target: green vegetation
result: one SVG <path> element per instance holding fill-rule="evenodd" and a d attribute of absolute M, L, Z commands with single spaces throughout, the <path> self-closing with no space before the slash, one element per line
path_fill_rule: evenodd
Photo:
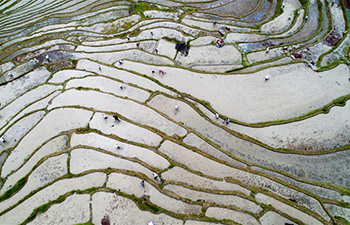
<path fill-rule="evenodd" d="M 300 2 L 303 6 L 307 4 L 308 4 L 309 0 L 299 0 Z"/>
<path fill-rule="evenodd" d="M 28 177 L 26 177 L 28 176 L 24 177 L 17 182 L 12 188 L 8 190 L 1 196 L 0 197 L 0 202 L 11 197 L 13 195 L 18 191 L 26 184 Z"/>
<path fill-rule="evenodd" d="M 57 199 L 42 205 L 33 210 L 33 211 L 29 217 L 22 223 L 23 225 L 33 220 L 38 214 L 46 212 L 50 207 L 52 204 L 56 204 L 61 203 L 66 199 L 67 195 L 62 195 Z"/>
<path fill-rule="evenodd" d="M 268 205 L 261 203 L 263 204 L 260 204 L 261 207 L 268 211 L 274 211 L 274 207 L 270 204 Z"/>
<path fill-rule="evenodd" d="M 187 8 L 186 7 L 185 12 L 190 13 L 192 13 L 198 10 L 195 8 Z"/>
<path fill-rule="evenodd" d="M 244 124 L 246 125 L 254 127 L 261 127 L 273 125 L 282 124 L 298 121 L 306 119 L 321 113 L 328 113 L 331 108 L 335 106 L 344 106 L 346 103 L 350 98 L 350 94 L 338 98 L 334 100 L 330 103 L 326 105 L 321 108 L 319 108 L 308 113 L 299 117 L 291 118 L 286 120 L 270 121 L 260 123 L 252 124 Z"/>
<path fill-rule="evenodd" d="M 176 10 L 174 10 L 169 8 L 163 7 L 159 7 L 156 5 L 144 2 L 138 2 L 140 3 L 135 3 L 131 5 L 130 10 L 132 12 L 140 14 L 141 18 L 146 18 L 144 14 L 145 11 L 152 10 L 166 11 L 170 11 L 172 12 Z"/>
<path fill-rule="evenodd" d="M 273 18 L 275 18 L 279 16 L 279 15 L 283 13 L 283 11 L 282 4 L 284 0 L 278 0 L 277 3 L 275 10 L 275 12 Z"/>
<path fill-rule="evenodd" d="M 346 195 L 350 196 L 350 188 L 343 187 L 339 186 L 335 186 L 335 187 L 339 192 L 341 195 Z"/>
<path fill-rule="evenodd" d="M 97 187 L 91 187 L 93 188 L 89 188 L 84 190 L 75 190 L 70 193 L 83 194 L 88 194 L 86 193 L 91 194 L 92 194 L 96 192 L 96 191 L 100 189 Z"/>
<path fill-rule="evenodd" d="M 74 224 L 77 225 L 94 225 L 92 222 L 88 221 L 89 222 L 78 224 Z"/>
<path fill-rule="evenodd" d="M 131 6 L 131 10 L 133 10 L 135 12 L 140 14 L 142 18 L 145 18 L 144 13 L 143 15 L 144 11 L 151 10 L 153 9 L 151 5 L 152 4 L 141 2 L 140 3 L 136 3 Z"/>
<path fill-rule="evenodd" d="M 124 9 L 121 18 L 117 17 L 103 22 L 97 20 L 99 15 L 101 18 L 103 14 L 101 11 L 94 19 L 96 24 L 100 23 L 105 24 L 104 28 L 102 24 L 102 32 L 98 32 L 89 30 L 85 31 L 75 31 L 72 34 L 67 31 L 61 31 L 56 34 L 44 34 L 40 36 L 31 38 L 29 33 L 26 40 L 4 48 L 1 54 L 2 59 L 9 57 L 19 49 L 23 49 L 27 47 L 37 47 L 35 46 L 58 38 L 71 43 L 70 45 L 76 47 L 83 42 L 87 47 L 90 43 L 107 40 L 114 45 L 118 45 L 113 42 L 117 34 L 119 38 L 124 38 L 127 36 L 125 35 L 136 36 L 143 30 L 147 30 L 166 27 L 171 29 L 163 24 L 158 26 L 157 23 L 161 20 L 160 24 L 164 22 L 175 24 L 175 28 L 181 39 L 181 35 L 186 37 L 187 40 L 195 40 L 200 36 L 212 36 L 216 38 L 218 34 L 216 28 L 202 29 L 200 26 L 192 27 L 199 31 L 197 34 L 195 30 L 190 30 L 191 25 L 185 25 L 188 26 L 184 29 L 177 24 L 185 24 L 186 22 L 182 21 L 184 17 L 189 15 L 197 10 L 196 8 L 188 8 L 187 6 L 192 4 L 183 4 L 183 7 L 179 7 L 176 10 L 165 6 L 143 2 L 140 2 L 131 4 L 129 13 L 139 14 L 148 28 L 142 27 L 145 25 L 139 25 L 139 21 L 120 21 L 129 18 L 128 11 Z M 175 134 L 170 136 L 158 130 L 158 128 L 143 125 L 141 121 L 136 122 L 125 118 L 121 114 L 121 119 L 134 124 L 158 135 L 163 139 L 158 146 L 146 146 L 146 144 L 139 143 L 135 143 L 131 141 L 125 140 L 112 134 L 108 135 L 103 133 L 99 130 L 91 129 L 88 124 L 86 128 L 80 128 L 72 130 L 64 131 L 65 134 L 69 133 L 70 136 L 74 132 L 79 134 L 93 132 L 130 144 L 143 147 L 155 152 L 163 157 L 170 162 L 169 168 L 161 169 L 157 168 L 153 165 L 149 165 L 141 159 L 137 158 L 132 158 L 124 155 L 118 156 L 119 153 L 110 153 L 107 149 L 97 148 L 92 148 L 95 150 L 104 153 L 109 154 L 114 157 L 119 157 L 139 164 L 152 171 L 161 173 L 177 166 L 181 167 L 189 172 L 209 179 L 216 180 L 221 182 L 223 179 L 211 175 L 205 174 L 205 171 L 197 171 L 190 166 L 182 164 L 173 160 L 158 149 L 163 144 L 165 140 L 169 140 L 175 142 L 180 145 L 209 159 L 230 167 L 231 166 L 235 168 L 239 166 L 235 165 L 231 165 L 228 160 L 218 157 L 215 154 L 211 155 L 198 147 L 191 147 L 185 144 L 184 137 Z M 290 178 L 308 184 L 328 188 L 337 191 L 342 195 L 346 195 L 350 196 L 350 189 L 345 187 L 337 186 L 331 184 L 319 183 L 313 180 L 304 180 L 298 177 L 291 172 L 287 170 L 280 171 L 276 169 L 271 168 L 262 163 L 251 162 L 247 160 L 237 157 L 236 153 L 228 152 L 222 149 L 220 141 L 214 140 L 215 138 L 202 135 L 196 128 L 184 126 L 183 127 L 188 131 L 187 134 L 192 132 L 205 142 L 215 148 L 226 156 L 243 163 L 248 167 L 240 168 L 239 169 L 248 173 L 255 174 L 279 183 L 287 188 L 292 188 L 316 199 L 321 205 L 327 211 L 323 204 L 326 203 L 330 203 L 349 208 L 350 204 L 343 201 L 337 201 L 333 199 L 328 199 L 323 202 L 323 198 L 314 194 L 309 192 L 301 186 L 293 186 L 297 184 L 291 184 L 286 181 L 281 180 L 267 172 L 263 172 L 264 169 L 286 176 L 286 179 Z M 202 206 L 202 212 L 199 216 L 193 215 L 187 215 L 175 213 L 162 208 L 150 202 L 149 198 L 146 194 L 140 198 L 138 198 L 133 195 L 128 195 L 119 190 L 113 190 L 106 188 L 106 183 L 103 187 L 95 187 L 84 190 L 75 190 L 61 196 L 57 199 L 41 206 L 37 207 L 30 216 L 24 223 L 24 224 L 32 220 L 39 214 L 45 212 L 54 204 L 61 203 L 70 195 L 74 193 L 81 194 L 93 194 L 98 191 L 111 192 L 130 199 L 134 201 L 140 209 L 156 214 L 163 213 L 178 219 L 195 219 L 227 224 L 234 224 L 234 222 L 227 220 L 218 220 L 211 218 L 206 218 L 204 214 L 208 207 L 219 206 L 211 202 L 207 202 L 203 200 L 199 200 L 192 202 L 189 199 L 177 198 L 184 202 L 192 204 L 197 204 Z M 145 78 L 166 89 L 165 92 L 170 93 L 169 96 L 161 91 L 149 90 L 147 89 L 148 92 L 152 94 L 146 101 L 141 103 L 131 97 L 112 95 L 115 97 L 127 99 L 143 106 L 144 106 L 157 94 L 161 94 L 179 101 L 183 102 L 194 109 L 202 117 L 208 121 L 212 122 L 209 117 L 194 105 L 198 103 L 212 112 L 215 113 L 215 109 L 210 105 L 210 102 L 199 99 L 197 99 L 189 94 L 181 92 L 169 86 L 164 85 L 156 76 L 148 76 L 135 71 L 124 69 L 121 65 L 117 70 L 130 72 L 132 76 L 140 76 L 141 79 Z M 115 63 L 118 57 L 125 57 L 125 68 L 128 68 L 127 61 L 130 60 L 140 60 L 147 64 L 146 66 L 152 67 L 161 66 L 162 59 L 169 60 L 168 56 L 164 56 L 153 54 L 151 48 L 158 47 L 153 45 L 155 37 L 158 38 L 158 34 L 151 38 L 148 36 L 145 40 L 139 39 L 140 42 L 144 41 L 149 43 L 152 42 L 150 49 L 146 49 L 148 47 L 137 49 L 135 47 L 129 52 L 133 52 L 134 55 L 129 55 L 122 50 L 114 52 L 117 53 L 109 59 L 103 59 L 103 52 L 96 53 L 94 56 L 96 61 L 101 60 L 97 63 L 106 63 L 109 67 L 113 63 Z M 257 183 L 243 183 L 247 180 L 242 181 L 234 179 L 230 176 L 224 178 L 225 182 L 236 184 L 251 190 L 251 194 L 248 196 L 237 191 L 227 191 L 222 194 L 231 194 L 239 196 L 257 203 L 255 197 L 257 193 L 264 193 L 269 195 L 277 200 L 294 206 L 299 209 L 305 209 L 304 205 L 299 206 L 298 204 L 290 203 L 286 200 L 272 191 L 274 189 L 267 185 L 262 187 L 257 185 L 253 186 Z M 313 111 L 299 117 L 276 121 L 270 121 L 252 124 L 236 121 L 232 117 L 231 121 L 244 126 L 251 127 L 262 127 L 279 124 L 289 123 L 303 120 L 322 113 L 329 113 L 332 107 L 337 106 L 345 106 L 346 102 L 350 100 L 350 94 L 336 99 L 330 103 Z M 241 50 L 242 63 L 242 67 L 233 69 L 227 72 L 227 73 L 235 71 L 238 72 L 242 68 L 246 69 L 240 74 L 253 74 L 249 67 L 252 66 L 251 69 L 257 69 L 252 72 L 259 71 L 270 67 L 275 61 L 277 66 L 284 66 L 290 64 L 290 63 L 303 62 L 302 60 L 294 60 L 291 62 L 287 60 L 283 61 L 284 63 L 279 64 L 278 60 L 283 60 L 290 56 L 292 52 L 284 53 L 280 56 L 250 64 L 247 56 L 245 52 Z M 157 189 L 166 194 L 167 194 L 163 187 L 168 184 L 181 185 L 188 188 L 199 191 L 204 191 L 211 193 L 221 194 L 221 191 L 208 189 L 207 190 L 178 182 L 168 180 L 161 184 L 156 184 L 153 180 L 138 172 L 120 169 L 116 169 L 113 167 L 109 167 L 105 169 L 87 171 L 84 173 L 89 173 L 97 171 L 102 172 L 108 175 L 115 172 L 127 174 L 150 181 L 154 186 Z M 329 23 L 327 31 L 323 30 L 325 15 L 322 11 L 325 10 L 321 7 L 320 0 L 317 0 L 319 16 L 317 27 L 317 31 L 314 31 L 311 36 L 304 39 L 297 40 L 294 44 L 300 44 L 300 48 L 292 50 L 297 52 L 316 43 L 322 42 L 326 35 L 333 29 L 331 22 Z M 37 64 L 32 68 L 37 68 L 40 66 L 44 66 L 52 73 L 69 68 L 76 68 L 78 60 L 74 58 L 75 56 L 80 59 L 80 54 L 86 54 L 84 53 L 76 52 L 73 54 L 66 54 L 68 59 Z M 289 153 L 293 151 L 290 149 L 276 149 L 269 146 L 244 134 L 239 133 L 229 127 L 214 123 L 214 125 L 223 129 L 227 132 L 227 135 L 231 135 L 259 145 L 269 150 L 278 152 Z M 152 21 L 152 19 L 145 16 L 145 12 L 149 10 L 166 11 L 172 12 L 184 10 L 177 21 L 167 18 L 163 18 Z M 9 198 L 22 189 L 26 183 L 29 175 L 20 180 L 10 189 L 0 196 L 0 203 Z M 32 52 L 28 53 L 24 53 L 17 57 L 10 59 L 16 66 L 21 65 L 24 61 L 33 59 L 37 56 Z M 334 68 L 342 62 L 347 62 L 348 59 L 340 57 L 340 60 L 329 60 L 326 66 L 320 67 L 318 71 L 328 70 Z M 253 216 L 257 219 L 267 211 L 271 210 L 284 215 L 271 205 L 261 204 L 263 211 L 256 214 L 244 211 L 244 212 Z M 257 28 L 262 25 L 258 23 L 251 23 L 256 25 L 249 26 L 249 22 L 245 28 L 251 29 L 247 33 L 243 31 L 239 31 L 239 33 L 251 34 L 256 35 L 260 35 L 259 31 L 250 28 Z M 205 74 L 212 73 L 194 69 L 196 66 L 190 68 L 180 65 L 176 65 L 176 61 L 172 60 L 173 65 L 172 68 L 181 68 L 194 72 L 199 72 Z M 154 107 L 156 112 L 159 110 L 159 114 L 178 125 L 184 125 L 185 122 L 172 118 L 172 115 L 164 115 L 158 108 Z M 275 18 L 283 12 L 282 5 L 283 0 L 278 0 L 277 3 L 274 16 L 268 20 Z M 223 15 L 220 20 L 220 16 L 211 14 L 212 18 L 219 18 L 218 21 L 229 21 L 231 25 L 235 26 L 234 23 L 236 18 L 231 21 L 227 18 L 232 15 Z M 152 54 L 152 62 L 156 65 L 152 65 L 148 62 L 146 57 L 140 57 L 135 52 L 148 53 Z M 177 43 L 178 36 L 174 36 L 169 31 L 170 35 L 166 34 L 162 38 L 170 42 Z M 336 49 L 337 45 L 327 52 L 321 55 L 316 63 L 317 66 L 321 65 L 323 56 L 329 54 Z M 350 225 L 350 223 L 343 218 L 335 216 L 337 224 L 346 225 Z M 89 108 L 85 108 L 78 105 L 72 106 L 64 106 L 60 107 L 80 108 L 92 111 L 97 113 L 99 109 Z M 52 184 L 58 180 L 76 176 L 70 173 L 40 188 L 45 188 Z M 20 201 L 13 206 L 13 208 L 20 204 L 24 201 L 31 195 L 38 192 L 37 188 Z M 307 13 L 308 10 L 309 0 L 300 0 L 301 4 Z M 340 148 L 328 150 L 327 154 L 333 151 L 337 151 L 350 148 L 348 144 Z M 285 39 L 262 34 L 268 38 L 261 41 L 270 41 L 276 39 Z M 43 51 L 51 51 L 51 46 L 45 46 L 39 48 L 38 52 Z M 75 87 L 76 90 L 92 90 L 99 91 L 98 89 L 82 87 Z M 136 89 L 145 90 L 147 87 L 139 87 L 136 83 L 129 85 Z M 272 48 L 278 48 L 282 46 L 288 46 L 289 41 L 285 43 L 277 44 Z M 305 212 L 317 218 L 318 215 L 310 210 L 306 209 Z M 86 70 L 94 76 L 98 77 L 98 72 L 94 71 L 91 71 L 87 68 Z M 327 15 L 329 20 L 332 21 L 332 16 L 329 12 L 327 6 Z M 198 6 L 198 14 L 205 13 L 206 10 L 201 10 L 199 6 Z M 62 52 L 66 53 L 75 50 L 67 49 L 63 49 Z M 64 150 L 66 154 L 70 155 L 71 148 Z M 100 8 L 99 4 L 104 5 L 100 2 L 91 8 Z M 115 81 L 122 82 L 134 82 L 132 81 L 120 81 L 119 78 L 114 78 Z M 79 225 L 93 225 L 91 221 Z M 1 178 L 0 184 L 1 183 L 5 182 L 7 178 Z M 201 4 L 208 4 L 208 1 L 196 4 L 196 6 Z M 225 115 L 220 115 L 220 119 L 227 118 Z M 309 154 L 319 154 L 321 150 L 318 152 L 306 153 Z M 349 57 L 350 48 L 348 48 L 346 54 Z M 295 151 L 292 153 L 304 154 L 303 152 Z M 298 31 L 285 38 L 287 39 L 301 30 Z M 215 76 L 227 75 L 229 74 L 215 74 Z M 7 151 L 10 152 L 14 149 L 10 147 Z M 348 20 L 345 27 L 348 31 Z M 295 24 L 295 19 L 293 22 L 289 29 Z M 255 12 L 252 11 L 246 14 L 245 16 Z M 110 75 L 104 73 L 103 76 L 107 77 Z M 71 161 L 67 160 L 68 168 Z M 345 10 L 343 1 L 342 4 L 342 9 Z M 194 19 L 196 21 L 201 23 L 200 19 Z M 89 26 L 81 25 L 83 26 L 77 26 L 76 28 Z M 313 43 L 310 41 L 313 37 L 315 39 Z M 295 10 L 294 18 L 298 15 Z M 133 28 L 133 31 L 129 32 L 129 28 Z M 120 41 L 121 45 L 125 43 L 124 41 Z M 191 101 L 189 99 L 195 100 L 195 104 Z M 40 57 L 44 53 L 38 53 Z M 48 158 L 43 158 L 41 162 L 47 159 Z M 117 33 L 116 35 L 105 35 L 108 34 L 114 34 Z M 235 210 L 234 206 L 230 206 L 231 208 Z M 180 4 L 180 1 L 173 3 Z M 30 25 L 35 26 L 36 22 Z M 237 27 L 244 27 L 238 24 Z M 94 54 L 94 53 L 88 53 L 85 55 Z M 80 70 L 84 70 L 86 68 L 80 68 Z M 266 19 L 264 23 L 269 22 Z M 79 32 L 83 33 L 81 37 Z M 190 42 L 187 42 L 189 48 Z M 72 77 L 71 79 L 76 79 L 76 77 Z M 255 170 L 252 168 L 254 167 L 258 168 Z M 237 43 L 233 44 L 238 47 Z M 133 16 L 133 18 L 138 17 L 139 16 Z M 115 42 L 119 43 L 119 39 Z M 98 45 L 90 45 L 94 47 Z M 67 81 L 62 85 L 64 86 L 67 82 Z M 71 147 L 69 143 L 67 147 Z M 326 6 L 329 3 L 325 2 Z M 256 5 L 256 10 L 259 5 Z M 63 154 L 60 152 L 56 154 Z M 32 171 L 36 168 L 34 167 L 31 171 Z M 36 166 L 40 165 L 39 162 Z M 259 0 L 259 4 L 262 2 Z M 90 12 L 88 9 L 86 12 Z M 11 210 L 12 208 L 6 209 Z M 272 0 L 267 1 L 272 2 Z"/>
<path fill-rule="evenodd" d="M 350 208 L 350 203 L 342 201 L 338 203 L 340 204 L 339 205 L 343 207 Z"/>
<path fill-rule="evenodd" d="M 113 23 L 106 25 L 102 31 L 102 33 L 109 34 L 113 34 L 130 29 L 135 23 L 134 21 L 124 21 L 117 23 Z"/>
<path fill-rule="evenodd" d="M 140 209 L 145 211 L 149 211 L 155 214 L 156 214 L 160 211 L 159 207 L 153 204 L 148 201 L 141 202 L 143 201 L 141 199 L 137 199 L 138 201 L 138 205 Z"/>
<path fill-rule="evenodd" d="M 336 219 L 337 223 L 335 224 L 340 225 L 350 225 L 350 222 L 345 219 L 344 218 L 339 216 L 335 216 L 334 218 Z"/>
<path fill-rule="evenodd" d="M 145 11 L 151 10 L 155 10 L 169 12 L 174 12 L 178 11 L 172 8 L 166 7 L 161 7 L 155 4 L 152 4 L 144 2 L 139 2 L 131 5 L 129 11 L 130 9 L 130 12 L 139 14 L 141 17 L 141 18 L 145 19 L 146 17 L 144 14 Z"/>
<path fill-rule="evenodd" d="M 163 39 L 169 42 L 176 43 L 174 44 L 178 43 L 178 40 L 175 38 L 164 37 Z"/>

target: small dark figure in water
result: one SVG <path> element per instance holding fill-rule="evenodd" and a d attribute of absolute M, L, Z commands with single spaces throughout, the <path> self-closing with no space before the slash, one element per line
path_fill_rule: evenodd
<path fill-rule="evenodd" d="M 297 203 L 296 199 L 292 198 L 289 198 L 289 200 L 295 203 Z"/>
<path fill-rule="evenodd" d="M 117 115 L 115 115 L 112 117 L 116 120 L 114 121 L 120 122 L 120 120 Z"/>

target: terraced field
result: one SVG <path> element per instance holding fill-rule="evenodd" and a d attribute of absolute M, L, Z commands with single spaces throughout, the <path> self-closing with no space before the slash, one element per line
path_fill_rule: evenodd
<path fill-rule="evenodd" d="M 161 225 L 257 224 L 266 225 L 310 224 L 350 224 L 350 135 L 349 16 L 350 3 L 346 0 L 138 0 L 2 0 L 0 4 L 0 197 L 0 225 L 25 224 Z"/>

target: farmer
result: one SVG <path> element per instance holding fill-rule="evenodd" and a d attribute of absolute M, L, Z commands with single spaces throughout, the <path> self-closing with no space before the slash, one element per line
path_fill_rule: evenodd
<path fill-rule="evenodd" d="M 157 173 L 153 173 L 154 180 L 157 180 L 158 178 L 158 174 Z"/>
<path fill-rule="evenodd" d="M 145 187 L 145 181 L 143 179 L 140 183 L 143 188 Z"/>
<path fill-rule="evenodd" d="M 115 115 L 112 117 L 116 120 L 114 121 L 120 122 L 120 120 L 117 115 Z"/>

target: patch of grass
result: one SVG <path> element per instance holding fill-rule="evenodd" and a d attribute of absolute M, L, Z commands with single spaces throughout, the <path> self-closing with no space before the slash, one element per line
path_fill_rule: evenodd
<path fill-rule="evenodd" d="M 333 63 L 328 64 L 325 66 L 318 68 L 318 70 L 316 71 L 320 72 L 332 69 L 339 65 L 339 61 L 336 60 L 332 62 Z"/>
<path fill-rule="evenodd" d="M 119 193 L 120 196 L 126 197 L 134 201 L 138 206 L 141 210 L 146 211 L 152 212 L 152 213 L 156 214 L 162 211 L 161 208 L 160 208 L 149 201 L 149 197 L 148 196 L 144 196 L 140 198 L 138 198 L 134 195 L 130 195 L 123 193 Z"/>
<path fill-rule="evenodd" d="M 299 0 L 302 5 L 306 5 L 308 2 L 308 0 Z"/>
<path fill-rule="evenodd" d="M 82 190 L 75 190 L 71 192 L 73 192 L 77 194 L 91 194 L 95 192 L 100 188 L 98 187 L 93 187 L 88 189 Z"/>
<path fill-rule="evenodd" d="M 0 197 L 0 202 L 11 197 L 13 195 L 19 190 L 26 184 L 28 176 L 27 178 L 27 176 L 23 178 L 18 181 L 12 188 L 7 191 L 1 196 Z"/>
<path fill-rule="evenodd" d="M 185 12 L 192 13 L 198 10 L 195 8 L 187 8 L 186 7 Z"/>
<path fill-rule="evenodd" d="M 109 24 L 111 25 L 106 25 L 102 31 L 102 33 L 108 34 L 112 34 L 116 33 L 120 30 L 121 30 L 120 26 L 119 26 L 115 24 Z"/>
<path fill-rule="evenodd" d="M 69 59 L 69 61 L 73 63 L 75 66 L 77 64 L 78 60 L 76 59 Z"/>
<path fill-rule="evenodd" d="M 157 213 L 161 210 L 157 207 L 158 206 L 151 204 L 153 203 L 147 202 L 143 203 L 142 205 L 141 201 L 139 206 L 141 210 L 151 211 L 151 212 L 156 214 Z"/>
<path fill-rule="evenodd" d="M 250 64 L 244 52 L 242 51 L 241 51 L 242 65 L 244 67 L 246 67 L 250 65 Z"/>
<path fill-rule="evenodd" d="M 114 170 L 110 167 L 109 166 L 106 170 L 105 168 L 105 173 L 108 175 L 112 173 L 113 171 Z"/>
<path fill-rule="evenodd" d="M 95 225 L 89 221 L 85 223 L 75 224 L 76 225 Z"/>
<path fill-rule="evenodd" d="M 264 188 L 260 188 L 260 191 L 263 193 L 265 193 L 270 192 L 268 190 Z"/>
<path fill-rule="evenodd" d="M 123 39 L 125 39 L 127 36 L 128 35 L 132 37 L 136 36 L 142 31 L 138 28 L 134 29 L 133 31 L 129 32 L 125 32 L 116 36 L 117 37 Z"/>
<path fill-rule="evenodd" d="M 162 39 L 166 40 L 166 41 L 175 43 L 175 45 L 178 41 L 178 40 L 174 38 L 164 37 Z"/>
<path fill-rule="evenodd" d="M 144 14 L 145 11 L 150 10 L 154 10 L 170 12 L 174 12 L 178 11 L 172 8 L 164 7 L 160 7 L 154 4 L 153 4 L 142 2 L 139 3 L 135 3 L 131 5 L 129 12 L 133 13 L 137 13 L 140 14 L 141 18 L 146 18 Z"/>
<path fill-rule="evenodd" d="M 204 106 L 208 108 L 212 108 L 210 103 L 207 101 L 203 100 L 199 100 L 200 103 Z"/>
<path fill-rule="evenodd" d="M 145 74 L 142 75 L 142 76 L 160 85 L 161 85 L 160 81 L 152 77 L 148 76 Z"/>
<path fill-rule="evenodd" d="M 267 210 L 268 211 L 273 211 L 274 209 L 274 208 L 271 204 L 267 205 L 262 203 L 261 206 L 263 208 Z"/>
<path fill-rule="evenodd" d="M 136 36 L 142 31 L 138 28 L 135 29 L 128 34 L 131 36 Z"/>
<path fill-rule="evenodd" d="M 206 137 L 204 137 L 204 141 L 206 142 L 210 142 L 208 143 L 212 142 Z"/>
<path fill-rule="evenodd" d="M 225 73 L 230 73 L 236 71 L 238 71 L 242 69 L 242 67 L 238 67 L 236 68 L 235 68 L 225 71 Z"/>
<path fill-rule="evenodd" d="M 279 15 L 283 13 L 282 5 L 283 1 L 284 0 L 278 0 L 276 5 L 275 12 L 273 18 L 278 17 Z"/>
<path fill-rule="evenodd" d="M 144 11 L 151 10 L 154 8 L 150 5 L 152 4 L 142 2 L 140 3 L 136 3 L 131 6 L 131 10 L 133 10 L 133 12 L 139 13 L 141 17 L 141 18 L 145 18 L 144 13 Z"/>
<path fill-rule="evenodd" d="M 130 21 L 128 22 L 124 22 L 123 27 L 122 25 L 123 29 L 123 30 L 127 30 L 132 27 L 135 23 L 136 22 Z"/>
<path fill-rule="evenodd" d="M 347 188 L 339 186 L 335 186 L 336 188 L 337 189 L 338 189 L 340 194 L 342 195 L 346 195 L 350 196 L 350 188 Z"/>
<path fill-rule="evenodd" d="M 343 207 L 350 207 L 350 203 L 342 201 L 338 203 L 340 204 L 339 205 Z"/>
<path fill-rule="evenodd" d="M 135 23 L 134 21 L 127 21 L 125 22 L 121 22 L 116 24 L 114 23 L 107 25 L 106 25 L 102 31 L 103 33 L 108 34 L 113 34 L 118 32 L 127 30 L 132 27 Z"/>
<path fill-rule="evenodd" d="M 80 91 L 81 90 L 85 90 L 84 87 L 78 86 L 76 89 Z"/>
<path fill-rule="evenodd" d="M 92 131 L 92 129 L 87 127 L 83 128 L 77 128 L 75 131 L 76 133 L 81 134 L 88 133 Z"/>
<path fill-rule="evenodd" d="M 342 217 L 338 216 L 334 216 L 334 217 L 336 220 L 336 224 L 339 225 L 350 225 L 350 222 L 349 222 L 345 219 Z"/>
<path fill-rule="evenodd" d="M 40 213 L 42 213 L 48 210 L 51 205 L 54 204 L 62 203 L 66 198 L 66 195 L 62 195 L 57 199 L 40 206 L 33 210 L 33 212 L 31 214 L 22 224 L 25 224 L 32 220 Z"/>
<path fill-rule="evenodd" d="M 255 198 L 255 195 L 258 193 L 256 191 L 252 190 L 250 196 L 253 196 L 251 197 Z"/>

